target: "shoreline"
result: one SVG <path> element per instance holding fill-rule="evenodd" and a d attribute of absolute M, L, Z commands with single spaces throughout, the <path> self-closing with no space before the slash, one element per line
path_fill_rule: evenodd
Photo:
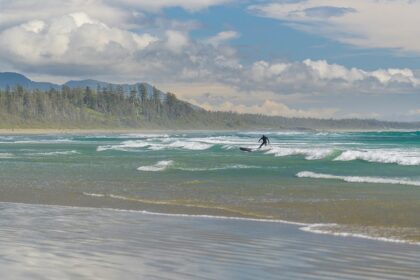
<path fill-rule="evenodd" d="M 27 279 L 29 274 L 48 279 L 71 279 L 75 278 L 92 279 L 149 278 L 152 274 L 167 279 L 204 278 L 209 279 L 308 279 L 399 279 L 416 279 L 419 272 L 418 261 L 418 247 L 410 244 L 398 244 L 351 237 L 347 238 L 310 233 L 300 230 L 297 226 L 278 223 L 260 223 L 256 221 L 211 219 L 204 217 L 167 216 L 163 215 L 155 216 L 140 212 L 104 210 L 50 206 L 46 207 L 18 204 L 0 204 L 0 213 L 2 229 L 0 235 L 3 241 L 0 245 L 0 249 L 7 258 L 0 259 L 0 269 L 8 273 L 2 278 Z"/>

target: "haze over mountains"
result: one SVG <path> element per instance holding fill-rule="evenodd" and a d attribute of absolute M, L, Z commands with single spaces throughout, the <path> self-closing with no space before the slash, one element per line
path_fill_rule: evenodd
<path fill-rule="evenodd" d="M 208 111 L 176 98 L 175 94 L 165 93 L 146 83 L 124 84 L 116 84 L 93 80 L 69 81 L 62 85 L 44 82 L 35 82 L 18 73 L 6 72 L 0 74 L 0 128 L 87 128 L 151 128 L 174 129 L 231 129 L 304 130 L 388 130 L 403 129 L 416 130 L 420 129 L 420 122 L 398 122 L 382 121 L 371 119 L 332 119 L 300 118 L 290 118 L 279 116 L 269 116 L 253 114 L 241 114 L 233 112 L 220 112 Z"/>
<path fill-rule="evenodd" d="M 58 90 L 65 86 L 72 88 L 84 88 L 88 87 L 95 91 L 98 86 L 102 87 L 106 87 L 110 85 L 114 87 L 121 86 L 127 95 L 132 87 L 136 87 L 141 84 L 145 86 L 147 91 L 149 95 L 151 95 L 153 86 L 147 83 L 140 82 L 133 84 L 118 84 L 105 82 L 91 79 L 79 80 L 71 80 L 63 84 L 57 84 L 46 82 L 39 82 L 33 81 L 21 74 L 13 72 L 0 72 L 0 89 L 4 90 L 8 87 L 14 87 L 19 85 L 28 90 L 36 90 L 47 91 L 51 89 L 55 89 Z M 162 91 L 159 91 L 160 94 L 165 95 Z"/>

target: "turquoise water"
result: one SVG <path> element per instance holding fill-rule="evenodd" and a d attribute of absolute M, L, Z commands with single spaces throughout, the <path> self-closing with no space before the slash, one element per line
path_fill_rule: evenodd
<path fill-rule="evenodd" d="M 158 212 L 234 216 L 262 219 L 277 219 L 318 225 L 311 228 L 313 232 L 371 237 L 412 242 L 420 241 L 420 136 L 420 132 L 352 132 L 330 133 L 290 132 L 173 132 L 149 134 L 70 135 L 24 135 L 0 136 L 0 194 L 3 201 L 148 210 Z M 264 133 L 271 139 L 271 145 L 250 153 L 240 151 L 239 147 L 258 148 L 258 138 Z"/>

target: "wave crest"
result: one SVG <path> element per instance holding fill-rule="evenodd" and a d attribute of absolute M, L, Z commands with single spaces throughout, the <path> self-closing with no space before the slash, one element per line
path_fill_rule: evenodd
<path fill-rule="evenodd" d="M 303 171 L 296 174 L 297 177 L 302 178 L 326 179 L 330 179 L 341 180 L 346 182 L 357 183 L 365 183 L 388 184 L 407 185 L 416 186 L 420 186 L 420 181 L 415 181 L 409 180 L 402 178 L 389 178 L 375 177 L 353 176 L 342 176 L 327 174 L 318 173 L 307 171 Z"/>
<path fill-rule="evenodd" d="M 401 165 L 420 165 L 420 157 L 418 153 L 411 152 L 399 150 L 349 150 L 344 152 L 333 160 L 338 161 L 343 161 L 362 160 L 370 162 L 385 163 L 393 163 Z"/>
<path fill-rule="evenodd" d="M 153 165 L 147 166 L 140 166 L 140 167 L 136 169 L 140 171 L 153 172 L 163 171 L 165 170 L 174 163 L 173 162 L 172 160 L 166 160 L 164 161 L 160 161 Z"/>

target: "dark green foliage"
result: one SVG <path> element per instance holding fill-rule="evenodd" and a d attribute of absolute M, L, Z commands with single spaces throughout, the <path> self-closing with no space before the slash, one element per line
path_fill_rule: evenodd
<path fill-rule="evenodd" d="M 84 89 L 77 88 L 73 89 L 65 85 L 59 90 L 52 89 L 49 91 L 30 91 L 18 86 L 12 89 L 0 90 L 0 127 L 9 128 L 24 128 L 28 127 L 49 128 L 55 128 L 59 127 L 66 128 L 99 128 L 160 127 L 171 124 L 175 119 L 181 119 L 192 112 L 190 105 L 177 99 L 174 95 L 171 95 L 171 102 L 169 103 L 162 99 L 158 91 L 154 90 L 152 98 L 148 98 L 146 90 L 143 86 L 131 89 L 129 95 L 125 95 L 121 87 L 98 87 L 95 91 L 88 87 Z"/>
<path fill-rule="evenodd" d="M 265 129 L 270 130 L 287 129 L 300 130 L 321 129 L 416 129 L 420 128 L 420 123 L 410 123 L 388 122 L 373 120 L 347 119 L 340 120 L 328 119 L 296 118 L 275 117 L 250 114 L 239 114 L 231 112 L 211 112 L 195 107 L 188 103 L 180 100 L 172 93 L 162 94 L 154 87 L 150 96 L 142 83 L 131 88 L 129 93 L 125 94 L 122 87 L 109 85 L 105 87 L 99 86 L 95 89 L 88 88 L 71 88 L 64 85 L 60 90 L 54 89 L 47 91 L 31 91 L 19 86 L 12 89 L 8 87 L 4 90 L 0 90 L 0 128 L 158 128 L 181 129 Z"/>

